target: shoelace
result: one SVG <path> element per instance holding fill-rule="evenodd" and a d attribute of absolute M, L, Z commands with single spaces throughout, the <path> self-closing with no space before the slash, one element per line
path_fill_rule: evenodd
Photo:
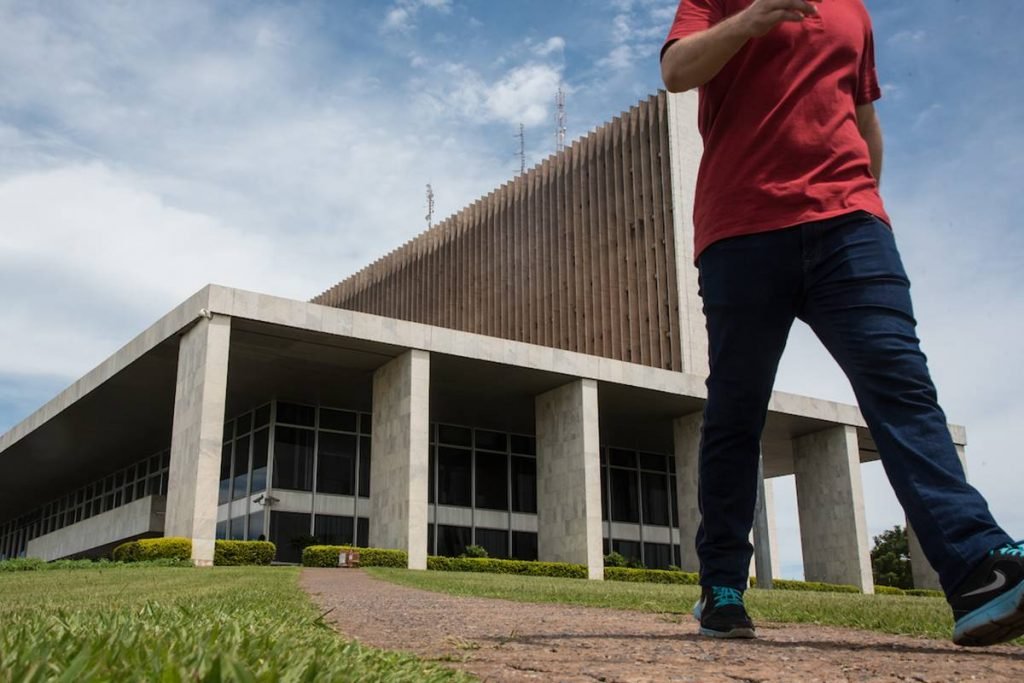
<path fill-rule="evenodd" d="M 712 591 L 716 607 L 731 605 L 743 606 L 742 594 L 739 590 L 727 587 L 713 586 Z"/>
<path fill-rule="evenodd" d="M 1024 542 L 1021 542 L 1015 545 L 1008 545 L 1001 548 L 997 549 L 998 555 L 1005 556 L 1024 557 Z"/>

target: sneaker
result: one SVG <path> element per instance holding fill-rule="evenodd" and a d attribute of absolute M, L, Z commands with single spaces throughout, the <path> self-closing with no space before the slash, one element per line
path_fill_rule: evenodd
<path fill-rule="evenodd" d="M 718 586 L 710 587 L 704 586 L 702 590 L 701 598 L 693 607 L 693 615 L 700 623 L 699 634 L 720 638 L 755 638 L 754 627 L 745 609 L 742 592 L 736 589 Z"/>
<path fill-rule="evenodd" d="M 955 621 L 953 643 L 964 646 L 985 646 L 1007 641 L 1024 634 L 1024 541 L 1016 544 L 1009 544 L 993 549 L 982 562 L 957 588 L 948 598 Z"/>

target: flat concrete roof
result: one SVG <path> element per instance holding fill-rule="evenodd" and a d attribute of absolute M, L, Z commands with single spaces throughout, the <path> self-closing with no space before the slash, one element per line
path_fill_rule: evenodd
<path fill-rule="evenodd" d="M 703 377 L 572 352 L 334 308 L 210 284 L 192 296 L 0 438 L 0 518 L 6 518 L 36 501 L 42 488 L 54 495 L 169 446 L 176 374 L 178 337 L 203 315 L 220 314 L 233 317 L 227 408 L 229 416 L 253 407 L 252 402 L 272 399 L 313 401 L 370 411 L 373 371 L 412 347 L 431 352 L 431 421 L 461 423 L 520 432 L 533 432 L 533 396 L 579 377 L 599 382 L 602 443 L 648 450 L 672 450 L 671 419 L 701 410 L 706 394 Z M 858 427 L 862 461 L 877 459 L 876 450 L 857 407 L 775 391 L 764 436 L 767 476 L 791 471 L 790 439 L 840 423 Z M 956 443 L 966 443 L 963 427 L 950 426 Z"/>

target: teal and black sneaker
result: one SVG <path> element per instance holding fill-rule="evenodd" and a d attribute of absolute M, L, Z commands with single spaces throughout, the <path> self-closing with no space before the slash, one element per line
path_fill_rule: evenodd
<path fill-rule="evenodd" d="M 953 639 L 954 643 L 965 646 L 987 646 L 1011 640 L 1024 634 L 1024 541 L 1016 544 L 1009 544 L 993 549 L 982 562 L 957 588 L 948 598 L 955 620 Z"/>
<path fill-rule="evenodd" d="M 720 638 L 755 638 L 754 626 L 745 609 L 742 592 L 738 589 L 717 586 L 711 587 L 704 586 L 702 590 L 701 598 L 693 608 L 693 615 L 700 623 L 699 633 L 703 635 Z"/>

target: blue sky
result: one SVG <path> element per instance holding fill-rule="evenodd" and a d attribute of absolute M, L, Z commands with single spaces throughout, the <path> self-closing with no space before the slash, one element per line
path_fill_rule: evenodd
<path fill-rule="evenodd" d="M 0 2 L 0 290 L 0 431 L 8 429 L 208 281 L 306 300 L 424 229 L 425 183 L 435 186 L 438 216 L 451 214 L 516 174 L 518 124 L 524 123 L 530 164 L 551 153 L 554 143 L 553 100 L 559 83 L 567 90 L 569 138 L 584 134 L 661 86 L 656 58 L 676 5 L 674 1 L 484 2 L 401 0 L 390 2 Z M 949 419 L 968 427 L 969 473 L 1011 535 L 1024 537 L 1024 513 L 1017 503 L 1023 430 L 1024 237 L 1017 218 L 1024 214 L 1024 52 L 1017 34 L 1024 12 L 1019 0 L 868 2 L 875 24 L 877 59 L 885 96 L 878 106 L 888 144 L 883 191 L 913 283 L 921 336 Z M 778 389 L 852 402 L 848 384 L 809 333 L 796 329 L 779 373 Z M 776 482 L 783 574 L 799 577 L 801 568 L 792 479 Z M 873 535 L 902 519 L 878 464 L 865 467 L 868 523 Z"/>

